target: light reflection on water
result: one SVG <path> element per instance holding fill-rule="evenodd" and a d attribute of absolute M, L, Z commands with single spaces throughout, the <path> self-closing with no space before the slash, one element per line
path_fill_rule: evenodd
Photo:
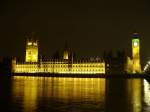
<path fill-rule="evenodd" d="M 150 85 L 145 79 L 144 82 L 144 100 L 143 98 L 144 102 L 145 105 L 144 106 L 144 111 L 148 111 L 146 112 L 150 111 Z"/>
<path fill-rule="evenodd" d="M 42 77 L 26 77 L 16 76 L 12 78 L 12 90 L 11 95 L 12 93 L 12 106 L 11 110 L 17 112 L 53 112 L 57 111 L 58 112 L 149 112 L 150 110 L 150 89 L 149 91 L 150 86 L 148 82 L 146 80 L 140 79 L 134 79 L 112 78 L 108 79 L 102 78 L 76 78 Z"/>
<path fill-rule="evenodd" d="M 127 87 L 129 91 L 128 92 L 129 101 L 128 101 L 132 107 L 131 110 L 132 108 L 132 112 L 142 112 L 142 103 L 143 95 L 142 97 L 143 87 L 143 80 L 137 79 L 139 80 L 135 79 L 131 79 L 133 80 L 129 80 L 127 84 L 128 86 Z"/>
<path fill-rule="evenodd" d="M 104 110 L 105 100 L 105 79 L 95 78 L 59 78 L 31 77 L 20 77 L 16 76 L 18 77 L 13 77 L 13 93 L 12 97 L 13 95 L 14 102 L 19 96 L 22 100 L 23 112 L 30 112 L 28 111 L 36 112 L 40 110 L 45 112 L 46 111 L 74 111 L 87 110 L 88 112 L 90 108 L 94 111 L 97 110 L 101 111 Z"/>

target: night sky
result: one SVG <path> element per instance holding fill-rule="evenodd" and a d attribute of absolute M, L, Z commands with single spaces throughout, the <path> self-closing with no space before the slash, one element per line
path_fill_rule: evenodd
<path fill-rule="evenodd" d="M 25 37 L 31 33 L 31 32 L 35 32 L 39 40 L 40 54 L 47 56 L 50 56 L 57 50 L 63 49 L 66 40 L 69 45 L 76 54 L 81 57 L 97 56 L 101 56 L 105 50 L 108 51 L 112 49 L 114 51 L 121 49 L 125 49 L 128 54 L 131 55 L 131 36 L 134 31 L 139 32 L 141 36 L 141 51 L 142 63 L 144 63 L 148 60 L 150 60 L 150 22 L 150 0 L 1 0 L 0 3 L 0 59 L 5 56 L 9 56 L 24 57 L 25 53 Z"/>

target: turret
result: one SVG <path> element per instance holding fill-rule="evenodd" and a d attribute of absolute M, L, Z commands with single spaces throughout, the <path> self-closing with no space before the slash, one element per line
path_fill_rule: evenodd
<path fill-rule="evenodd" d="M 34 39 L 31 37 L 32 38 L 27 38 L 26 43 L 26 53 L 25 62 L 38 62 L 38 40 Z"/>

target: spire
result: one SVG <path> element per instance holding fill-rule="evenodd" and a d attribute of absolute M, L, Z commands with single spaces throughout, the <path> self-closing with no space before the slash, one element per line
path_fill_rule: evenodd
<path fill-rule="evenodd" d="M 68 45 L 68 42 L 66 40 L 65 43 L 63 54 L 63 59 L 69 59 L 69 55 L 70 53 Z"/>

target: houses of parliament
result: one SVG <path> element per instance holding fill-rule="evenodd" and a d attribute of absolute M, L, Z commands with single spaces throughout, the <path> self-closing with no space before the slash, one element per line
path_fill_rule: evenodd
<path fill-rule="evenodd" d="M 40 57 L 39 56 L 39 45 L 38 47 L 39 41 L 33 38 L 29 38 L 26 40 L 26 44 L 25 61 L 17 61 L 17 59 L 15 58 L 13 58 L 12 63 L 12 73 L 41 73 L 60 74 L 108 74 L 106 73 L 110 74 L 124 73 L 140 73 L 142 72 L 141 68 L 140 59 L 140 37 L 138 33 L 134 33 L 132 36 L 132 55 L 131 57 L 126 55 L 122 52 L 119 52 L 116 58 L 109 53 L 105 53 L 103 57 L 102 58 L 98 58 L 80 59 L 74 57 L 74 55 L 69 49 L 66 44 L 61 57 L 55 57 L 48 59 L 44 59 Z"/>

